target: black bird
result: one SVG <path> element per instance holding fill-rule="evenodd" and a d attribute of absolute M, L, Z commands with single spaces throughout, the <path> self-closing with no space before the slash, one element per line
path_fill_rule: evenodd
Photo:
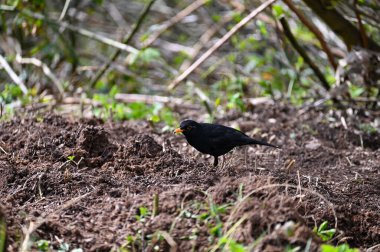
<path fill-rule="evenodd" d="M 183 133 L 185 136 L 189 144 L 202 153 L 207 154 L 214 156 L 214 166 L 218 166 L 218 157 L 227 153 L 235 147 L 240 146 L 253 144 L 262 145 L 278 148 L 277 146 L 261 141 L 253 139 L 242 132 L 233 128 L 217 124 L 201 123 L 191 120 L 185 120 L 180 123 L 180 127 L 175 130 L 175 133 Z"/>

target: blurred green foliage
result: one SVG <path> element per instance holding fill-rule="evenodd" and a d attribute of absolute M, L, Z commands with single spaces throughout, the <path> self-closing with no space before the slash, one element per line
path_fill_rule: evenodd
<path fill-rule="evenodd" d="M 205 5 L 160 33 L 160 37 L 147 48 L 143 45 L 151 36 L 161 29 L 163 23 L 188 5 L 193 1 L 164 1 L 161 7 L 149 13 L 139 32 L 130 45 L 136 49 L 138 53 L 122 53 L 103 77 L 93 88 L 89 84 L 101 65 L 108 61 L 115 48 L 92 37 L 96 35 L 112 41 L 120 41 L 130 30 L 147 1 L 134 0 L 109 2 L 100 0 L 92 1 L 71 1 L 68 10 L 63 13 L 65 1 L 27 0 L 7 0 L 1 5 L 0 18 L 0 28 L 4 35 L 2 39 L 2 52 L 10 65 L 25 83 L 30 91 L 25 97 L 4 71 L 0 73 L 0 89 L 0 102 L 7 105 L 20 99 L 22 106 L 35 102 L 50 102 L 52 98 L 44 98 L 47 94 L 57 98 L 51 79 L 46 73 L 46 69 L 30 64 L 20 64 L 16 59 L 18 55 L 39 59 L 48 66 L 52 73 L 63 85 L 65 96 L 86 97 L 100 102 L 104 108 L 97 108 L 93 111 L 98 115 L 115 118 L 119 120 L 138 119 L 146 119 L 156 122 L 164 121 L 170 124 L 175 121 L 174 112 L 162 105 L 146 105 L 137 103 L 119 104 L 113 98 L 116 93 L 136 93 L 180 96 L 195 103 L 204 103 L 204 99 L 182 84 L 173 92 L 167 92 L 167 85 L 185 69 L 183 64 L 188 65 L 194 61 L 219 38 L 246 16 L 245 12 L 228 3 L 216 1 L 208 1 Z M 299 106 L 324 97 L 326 93 L 308 64 L 296 53 L 278 27 L 278 19 L 283 16 L 287 18 L 298 41 L 320 69 L 331 87 L 335 82 L 335 71 L 330 65 L 317 39 L 284 3 L 279 2 L 234 34 L 230 40 L 214 53 L 189 77 L 196 87 L 203 91 L 210 101 L 218 101 L 210 108 L 214 114 L 231 110 L 246 111 L 248 106 L 246 98 L 265 96 L 269 96 L 276 100 L 283 100 Z M 350 83 L 347 96 L 351 98 L 378 96 L 379 88 L 373 87 L 369 88 L 357 83 Z M 379 42 L 378 27 L 369 22 L 364 22 L 367 35 Z M 358 7 L 366 11 L 378 8 L 377 4 L 366 1 L 358 1 Z M 326 36 L 329 46 L 336 48 L 345 53 L 345 48 L 338 48 L 342 45 Z M 315 17 L 300 1 L 294 4 L 308 15 Z M 108 10 L 112 4 L 120 14 L 118 21 Z M 327 1 L 329 8 L 338 8 L 342 2 L 336 1 Z M 246 2 L 246 9 L 255 8 Z M 226 17 L 230 17 L 230 22 L 225 22 Z M 207 33 L 215 35 L 203 37 Z"/>
<path fill-rule="evenodd" d="M 323 244 L 322 246 L 321 244 L 321 252 L 359 252 L 360 250 L 356 248 L 349 248 L 351 247 L 347 244 L 342 244 L 336 247 L 332 245 L 327 244 Z"/>
<path fill-rule="evenodd" d="M 96 94 L 93 96 L 93 100 L 101 103 L 102 106 L 94 107 L 93 110 L 93 114 L 98 117 L 105 119 L 126 120 L 134 120 L 141 119 L 150 121 L 154 123 L 164 122 L 166 126 L 162 130 L 164 131 L 171 130 L 178 124 L 178 120 L 170 108 L 166 107 L 162 104 L 158 103 L 151 105 L 146 104 L 141 102 L 132 102 L 127 104 L 118 102 L 114 99 L 112 92 L 115 92 L 114 88 L 109 94 Z"/>

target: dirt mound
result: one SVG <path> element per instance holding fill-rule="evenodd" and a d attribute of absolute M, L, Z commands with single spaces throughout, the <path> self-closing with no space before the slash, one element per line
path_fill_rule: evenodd
<path fill-rule="evenodd" d="M 80 132 L 79 138 L 76 141 L 76 145 L 74 149 L 68 148 L 65 151 L 65 156 L 69 157 L 70 155 L 78 164 L 83 158 L 83 163 L 82 165 L 90 167 L 99 167 L 112 157 L 117 148 L 114 144 L 110 143 L 108 136 L 109 135 L 102 127 L 98 126 L 85 126 Z"/>
<path fill-rule="evenodd" d="M 229 244 L 242 244 L 256 251 L 282 251 L 290 248 L 310 246 L 310 251 L 318 251 L 321 240 L 310 230 L 324 221 L 329 221 L 329 228 L 334 227 L 336 219 L 338 231 L 335 242 L 346 241 L 352 246 L 367 248 L 377 244 L 380 239 L 379 221 L 380 189 L 379 182 L 380 172 L 380 151 L 375 148 L 362 148 L 352 141 L 345 129 L 336 125 L 323 127 L 326 118 L 319 110 L 296 118 L 292 116 L 294 109 L 278 108 L 258 108 L 243 116 L 229 115 L 218 122 L 238 125 L 248 134 L 283 146 L 282 150 L 274 150 L 263 147 L 240 148 L 225 156 L 224 165 L 213 170 L 211 157 L 200 154 L 185 144 L 183 137 L 172 134 L 162 134 L 144 122 L 106 123 L 96 119 L 86 120 L 73 120 L 55 115 L 17 119 L 0 124 L 0 196 L 8 228 L 8 251 L 16 251 L 21 246 L 26 230 L 19 227 L 39 224 L 32 234 L 36 238 L 50 240 L 52 249 L 56 249 L 64 243 L 70 244 L 70 248 L 82 248 L 87 251 L 107 251 L 120 247 L 148 251 L 158 246 L 163 252 L 175 247 L 180 251 L 201 251 L 220 248 Z"/>
<path fill-rule="evenodd" d="M 130 139 L 127 148 L 127 152 L 133 155 L 143 158 L 152 158 L 157 156 L 161 154 L 162 156 L 162 146 L 157 143 L 153 138 L 147 135 L 144 135 L 140 134 Z"/>

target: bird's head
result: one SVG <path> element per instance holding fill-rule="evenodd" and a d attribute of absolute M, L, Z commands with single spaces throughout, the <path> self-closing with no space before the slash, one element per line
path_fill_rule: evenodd
<path fill-rule="evenodd" d="M 186 137 L 186 135 L 190 135 L 198 129 L 199 129 L 200 124 L 192 120 L 185 120 L 180 123 L 180 127 L 175 130 L 175 133 L 183 133 Z"/>

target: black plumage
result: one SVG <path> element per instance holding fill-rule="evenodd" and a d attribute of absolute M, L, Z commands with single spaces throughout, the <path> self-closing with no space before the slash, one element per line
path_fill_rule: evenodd
<path fill-rule="evenodd" d="M 263 141 L 256 140 L 248 136 L 242 132 L 233 128 L 217 124 L 203 123 L 199 123 L 195 121 L 191 120 L 185 120 L 180 123 L 180 127 L 175 130 L 176 133 L 183 133 L 185 136 L 189 144 L 202 153 L 207 154 L 214 156 L 214 166 L 218 166 L 218 157 L 227 153 L 233 149 L 234 147 L 253 144 L 262 145 L 278 148 L 277 146 L 268 143 Z"/>

